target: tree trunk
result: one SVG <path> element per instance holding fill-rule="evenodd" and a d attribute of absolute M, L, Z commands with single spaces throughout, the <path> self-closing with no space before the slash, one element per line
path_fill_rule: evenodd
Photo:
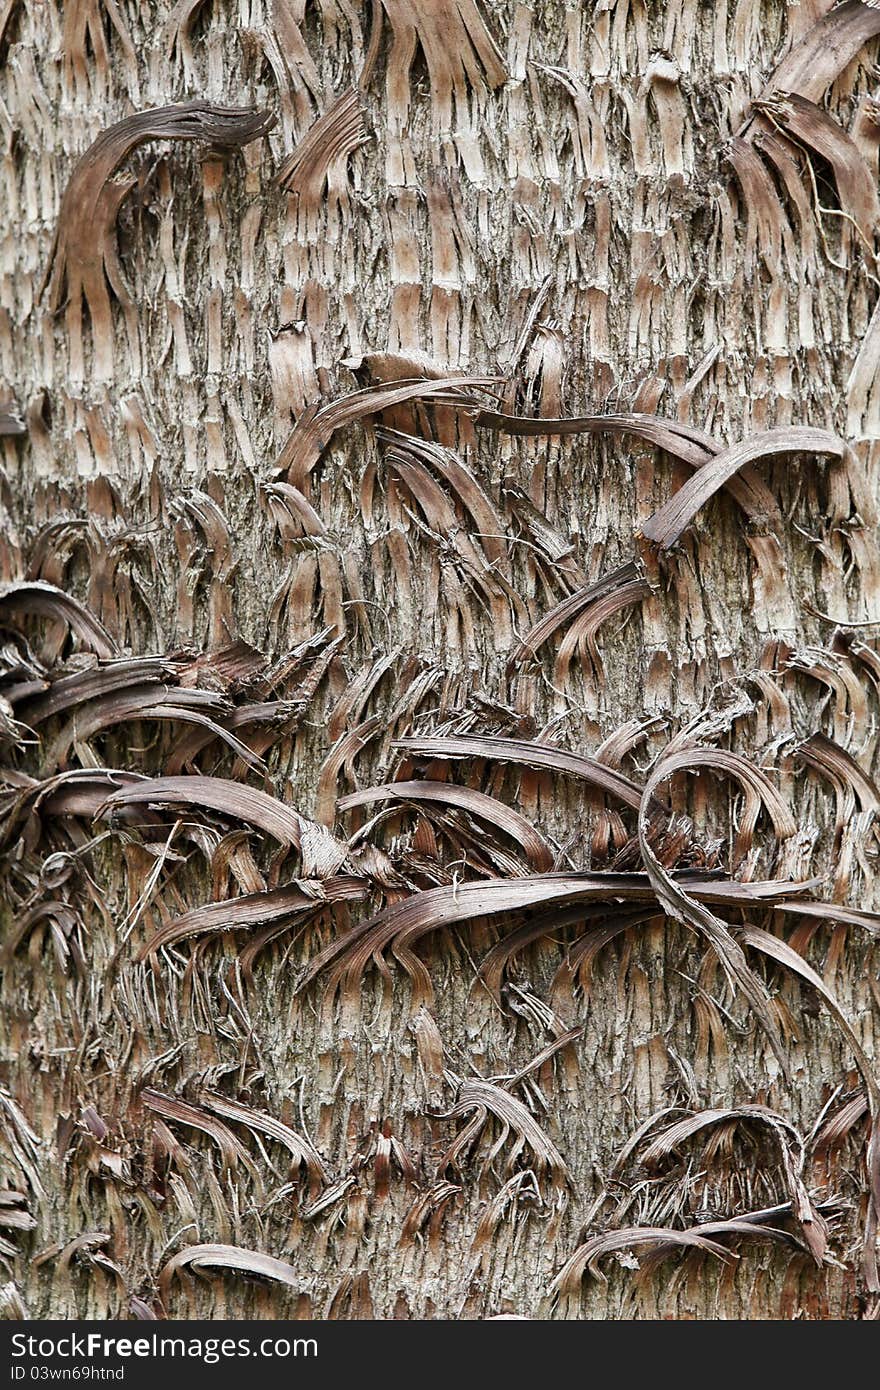
<path fill-rule="evenodd" d="M 880 430 L 876 70 L 880 9 L 854 0 L 602 0 L 582 5 L 555 0 L 183 0 L 5 0 L 1 33 L 0 418 L 6 521 L 0 559 L 3 951 L 0 1211 L 9 1317 L 876 1317 L 880 1091 L 872 1070 L 880 1026 L 875 907 L 880 597 L 876 507 Z"/>

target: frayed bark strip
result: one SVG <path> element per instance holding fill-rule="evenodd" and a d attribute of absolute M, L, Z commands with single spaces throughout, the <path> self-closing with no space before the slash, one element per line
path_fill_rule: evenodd
<path fill-rule="evenodd" d="M 880 33 L 880 7 L 872 0 L 862 4 L 860 0 L 845 0 L 809 30 L 778 67 L 764 90 L 764 94 L 779 91 L 798 94 L 812 101 L 818 101 L 830 85 L 858 54 L 868 41 Z"/>
<path fill-rule="evenodd" d="M 411 69 L 418 45 L 425 56 L 431 85 L 435 131 L 448 132 L 452 126 L 454 96 L 460 108 L 465 106 L 468 88 L 499 87 L 508 79 L 501 54 L 480 13 L 475 0 L 434 0 L 427 6 L 415 0 L 381 0 L 393 32 L 393 42 L 388 62 L 388 98 L 393 129 L 406 129 L 411 101 Z"/>
<path fill-rule="evenodd" d="M 239 1162 L 248 1170 L 261 1190 L 262 1186 L 259 1170 L 241 1143 L 222 1121 L 207 1113 L 202 1107 L 148 1088 L 141 1091 L 141 1099 L 147 1109 L 165 1119 L 194 1128 L 210 1137 L 217 1145 L 220 1152 L 225 1172 L 231 1177 Z"/>
<path fill-rule="evenodd" d="M 450 376 L 439 379 L 400 381 L 367 387 L 322 405 L 311 404 L 297 422 L 276 461 L 276 470 L 287 473 L 289 482 L 301 490 L 337 430 L 411 400 L 432 399 L 442 404 L 465 405 L 473 404 L 470 392 L 490 387 L 496 378 L 473 376 Z"/>
<path fill-rule="evenodd" d="M 744 942 L 794 973 L 811 986 L 823 1000 L 848 1043 L 864 1081 L 868 1096 L 871 1124 L 868 1151 L 869 1195 L 862 1250 L 862 1274 L 869 1292 L 880 1293 L 880 1272 L 878 1268 L 877 1245 L 878 1215 L 880 1211 L 880 1087 L 872 1064 L 835 996 L 818 974 L 786 941 L 747 924 L 740 933 Z"/>
<path fill-rule="evenodd" d="M 592 1237 L 578 1248 L 569 1258 L 551 1283 L 549 1292 L 552 1297 L 577 1293 L 586 1274 L 608 1283 L 597 1262 L 605 1255 L 640 1247 L 655 1249 L 660 1246 L 670 1249 L 677 1247 L 694 1248 L 712 1254 L 723 1261 L 735 1258 L 728 1249 L 699 1230 L 682 1231 L 671 1228 L 645 1227 L 635 1227 L 608 1232 Z"/>
<path fill-rule="evenodd" d="M 102 83 L 109 83 L 112 72 L 111 57 L 107 44 L 102 11 L 107 13 L 123 53 L 123 64 L 129 97 L 138 100 L 138 63 L 131 37 L 115 0 L 67 0 L 63 7 L 63 24 L 61 42 L 64 75 L 67 85 L 75 88 L 79 96 L 88 99 L 91 86 L 90 77 L 95 71 Z"/>
<path fill-rule="evenodd" d="M 436 737 L 407 737 L 393 742 L 393 746 L 423 757 L 452 759 L 467 758 L 482 758 L 565 773 L 588 782 L 636 810 L 641 804 L 642 790 L 623 774 L 587 756 L 546 744 L 511 738 L 478 736 Z"/>
<path fill-rule="evenodd" d="M 336 808 L 341 812 L 382 799 L 390 799 L 415 802 L 433 802 L 463 809 L 470 815 L 509 835 L 523 850 L 532 868 L 537 872 L 547 872 L 553 867 L 554 857 L 552 850 L 538 831 L 523 816 L 495 798 L 473 788 L 424 779 L 416 781 L 404 781 L 371 788 L 340 798 Z"/>
<path fill-rule="evenodd" d="M 78 600 L 51 584 L 43 581 L 31 581 L 14 583 L 0 586 L 0 619 L 34 615 L 60 621 L 99 657 L 109 659 L 117 654 L 116 645 L 101 623 Z"/>
<path fill-rule="evenodd" d="M 173 1278 L 180 1270 L 191 1268 L 197 1271 L 206 1270 L 231 1270 L 241 1274 L 261 1277 L 298 1290 L 302 1289 L 304 1281 L 300 1273 L 289 1264 L 262 1253 L 228 1245 L 216 1244 L 198 1244 L 187 1247 L 169 1260 L 160 1273 L 158 1282 L 160 1295 L 167 1306 Z"/>
<path fill-rule="evenodd" d="M 734 1109 L 710 1109 L 690 1115 L 674 1123 L 651 1141 L 638 1160 L 645 1168 L 654 1169 L 692 1136 L 709 1128 L 741 1123 L 766 1128 L 779 1146 L 793 1211 L 801 1225 L 805 1240 L 817 1264 L 821 1266 L 827 1245 L 827 1225 L 807 1191 L 802 1175 L 805 1152 L 805 1142 L 792 1124 L 777 1113 L 762 1105 L 745 1105 Z"/>
<path fill-rule="evenodd" d="M 106 799 L 102 810 L 110 816 L 118 809 L 144 804 L 151 807 L 186 806 L 213 810 L 253 825 L 272 836 L 283 846 L 300 848 L 304 819 L 294 809 L 278 799 L 255 788 L 224 779 L 198 775 L 181 777 L 155 778 L 115 793 Z"/>
<path fill-rule="evenodd" d="M 467 1150 L 475 1141 L 473 1129 L 483 1130 L 491 1113 L 503 1127 L 502 1140 L 511 1130 L 517 1139 L 505 1166 L 505 1176 L 510 1176 L 514 1163 L 524 1149 L 530 1150 L 530 1164 L 539 1176 L 549 1173 L 554 1186 L 561 1189 L 572 1181 L 569 1170 L 562 1156 L 545 1134 L 525 1105 L 506 1089 L 482 1080 L 468 1080 L 461 1083 L 455 1103 L 444 1119 L 474 1114 L 474 1121 L 462 1130 L 440 1159 L 437 1168 L 437 1176 L 445 1176 L 448 1167 L 456 1168 Z M 497 1144 L 490 1155 L 489 1162 L 497 1150 Z"/>
<path fill-rule="evenodd" d="M 828 431 L 806 427 L 789 426 L 766 431 L 751 437 L 722 452 L 684 484 L 663 507 L 641 525 L 640 535 L 666 550 L 674 544 L 709 499 L 746 464 L 764 458 L 790 454 L 825 454 L 837 458 L 845 457 L 849 448 L 841 439 Z"/>
<path fill-rule="evenodd" d="M 854 805 L 857 800 L 862 810 L 877 812 L 880 808 L 880 791 L 873 780 L 859 765 L 851 755 L 824 735 L 815 734 L 798 745 L 797 752 L 801 759 L 832 782 L 847 789 Z M 837 826 L 838 833 L 845 827 L 840 819 Z"/>
<path fill-rule="evenodd" d="M 869 261 L 874 264 L 874 242 L 880 216 L 880 204 L 873 174 L 854 141 L 838 122 L 825 111 L 801 96 L 791 94 L 782 99 L 774 99 L 757 105 L 763 111 L 789 135 L 828 162 L 833 171 L 841 207 L 854 223 Z"/>
<path fill-rule="evenodd" d="M 668 915 L 692 928 L 715 952 L 731 986 L 739 986 L 754 1011 L 766 1034 L 786 1078 L 790 1077 L 790 1062 L 771 1009 L 769 997 L 762 983 L 749 967 L 742 949 L 731 934 L 729 927 L 690 894 L 682 883 L 673 879 L 660 862 L 651 843 L 650 829 L 653 817 L 651 799 L 656 789 L 674 773 L 688 770 L 692 765 L 693 749 L 659 760 L 645 787 L 638 823 L 639 846 L 643 863 L 660 904 Z"/>
<path fill-rule="evenodd" d="M 548 906 L 595 902 L 654 902 L 658 896 L 652 878 L 645 874 L 575 872 L 455 883 L 419 892 L 364 921 L 314 956 L 299 975 L 295 990 L 302 991 L 329 966 L 337 962 L 333 977 L 334 989 L 344 977 L 349 985 L 358 982 L 370 961 L 390 945 L 409 947 L 422 936 L 443 927 L 483 917 Z M 686 889 L 696 900 L 754 909 L 768 904 L 802 886 L 781 881 L 738 883 L 692 872 L 669 880 L 679 894 Z"/>
<path fill-rule="evenodd" d="M 650 587 L 640 574 L 638 566 L 633 562 L 629 562 L 593 583 L 577 590 L 544 615 L 522 638 L 508 659 L 508 671 L 525 661 L 536 656 L 538 651 L 558 630 L 582 615 L 607 598 L 619 599 L 625 594 L 627 603 L 633 603 L 650 592 Z"/>
<path fill-rule="evenodd" d="M 203 1092 L 199 1098 L 203 1106 L 226 1119 L 236 1121 L 251 1129 L 265 1134 L 274 1139 L 288 1150 L 295 1166 L 304 1168 L 314 1185 L 330 1182 L 330 1175 L 322 1158 L 309 1140 L 275 1118 L 256 1110 L 251 1107 L 210 1092 Z"/>
<path fill-rule="evenodd" d="M 288 920 L 293 924 L 322 905 L 365 898 L 369 890 L 368 880 L 352 876 L 339 876 L 320 880 L 301 880 L 270 890 L 247 894 L 221 902 L 205 904 L 169 921 L 144 944 L 138 953 L 137 960 L 143 961 L 165 948 L 196 937 L 251 929 Z"/>
<path fill-rule="evenodd" d="M 96 374 L 101 379 L 111 379 L 114 372 L 114 340 L 110 289 L 123 306 L 131 308 L 131 300 L 123 281 L 115 243 L 115 223 L 121 203 L 133 185 L 131 178 L 120 183 L 110 181 L 125 160 L 139 145 L 152 140 L 199 140 L 222 149 L 240 148 L 265 135 L 276 122 L 271 112 L 220 106 L 202 100 L 135 113 L 103 131 L 76 164 L 63 195 L 54 245 L 47 272 L 48 304 L 54 314 L 66 303 L 68 330 L 71 336 L 71 370 L 78 379 L 83 379 L 82 300 L 86 302 L 92 326 Z"/>
<path fill-rule="evenodd" d="M 369 139 L 365 124 L 363 102 L 357 89 L 352 88 L 337 97 L 277 169 L 276 181 L 282 188 L 298 197 L 313 211 L 319 203 L 325 184 L 335 168 L 343 168 L 349 156 Z"/>
<path fill-rule="evenodd" d="M 681 423 L 648 414 L 606 415 L 554 418 L 517 416 L 481 411 L 475 418 L 475 425 L 505 434 L 526 436 L 594 434 L 628 435 L 661 449 L 694 470 L 704 470 L 723 450 L 723 446 L 703 431 Z M 746 464 L 723 483 L 754 524 L 781 525 L 781 517 L 777 503 L 757 473 Z"/>

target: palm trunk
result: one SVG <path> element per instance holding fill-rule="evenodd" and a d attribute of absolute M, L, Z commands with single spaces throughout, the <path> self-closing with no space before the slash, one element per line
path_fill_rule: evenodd
<path fill-rule="evenodd" d="M 0 413 L 7 522 L 0 552 L 3 953 L 0 1214 L 11 1317 L 846 1317 L 877 1316 L 878 1006 L 875 906 L 878 568 L 877 7 L 853 0 L 506 3 L 502 0 L 282 0 L 0 4 Z"/>

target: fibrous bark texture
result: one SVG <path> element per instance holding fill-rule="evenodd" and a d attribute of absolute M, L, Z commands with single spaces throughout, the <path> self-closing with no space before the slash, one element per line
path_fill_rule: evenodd
<path fill-rule="evenodd" d="M 6 1316 L 339 1318 L 878 1317 L 880 1177 L 878 829 L 880 365 L 878 5 L 857 0 L 592 0 L 148 0 L 0 3 L 0 970 L 0 1280 Z"/>

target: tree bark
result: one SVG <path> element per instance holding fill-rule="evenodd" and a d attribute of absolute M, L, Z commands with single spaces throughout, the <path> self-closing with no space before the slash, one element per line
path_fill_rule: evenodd
<path fill-rule="evenodd" d="M 875 1201 L 880 1195 L 877 948 L 878 489 L 878 9 L 860 2 L 432 0 L 57 1 L 0 5 L 0 423 L 5 521 L 0 553 L 0 877 L 3 911 L 0 1212 L 9 1317 L 766 1318 L 878 1316 Z"/>

